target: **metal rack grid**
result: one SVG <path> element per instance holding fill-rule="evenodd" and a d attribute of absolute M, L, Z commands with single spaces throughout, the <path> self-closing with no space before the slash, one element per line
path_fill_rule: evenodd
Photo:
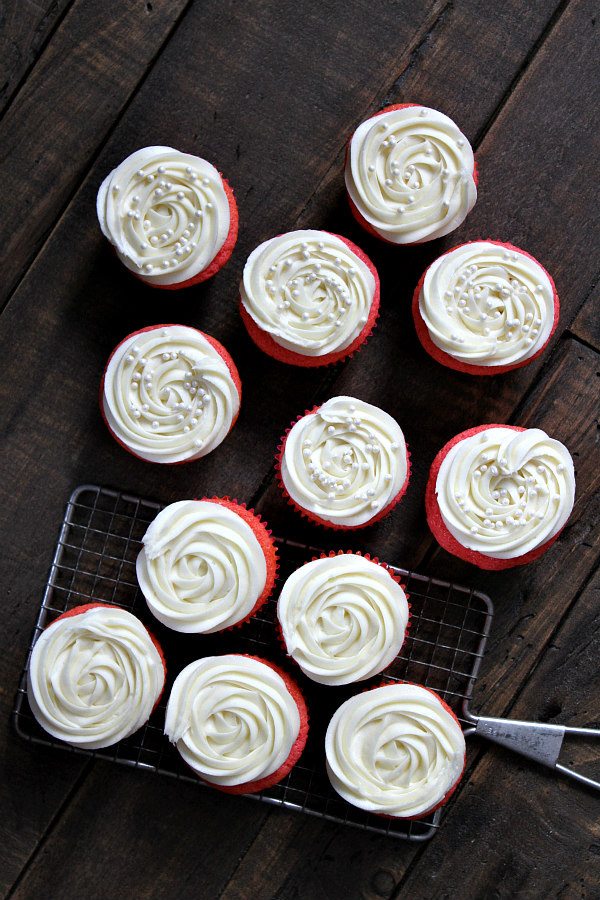
<path fill-rule="evenodd" d="M 166 700 L 174 677 L 185 665 L 204 654 L 248 651 L 287 665 L 275 633 L 276 594 L 248 624 L 220 635 L 180 635 L 162 627 L 148 611 L 136 581 L 135 562 L 147 526 L 163 506 L 155 502 L 103 487 L 83 484 L 70 496 L 15 701 L 13 719 L 17 733 L 24 739 L 82 755 L 99 758 L 202 785 L 185 766 L 162 732 Z M 162 702 L 142 729 L 111 748 L 94 751 L 78 750 L 50 737 L 35 721 L 26 698 L 27 670 L 33 645 L 44 627 L 65 611 L 92 599 L 112 603 L 131 611 L 152 628 L 163 646 L 169 671 Z M 471 723 L 465 718 L 494 613 L 490 598 L 477 591 L 396 568 L 411 599 L 411 626 L 401 653 L 382 678 L 387 681 L 406 680 L 419 682 L 439 692 L 461 720 L 468 735 Z M 293 673 L 301 685 L 312 716 L 309 738 L 301 760 L 283 781 L 252 798 L 400 839 L 422 841 L 432 837 L 440 823 L 442 808 L 425 819 L 409 821 L 380 818 L 349 805 L 334 792 L 325 772 L 323 743 L 326 726 L 335 709 L 357 688 L 324 688 L 309 681 L 296 669 Z M 315 547 L 278 538 L 281 579 L 321 550 Z M 371 682 L 381 683 L 382 675 Z"/>

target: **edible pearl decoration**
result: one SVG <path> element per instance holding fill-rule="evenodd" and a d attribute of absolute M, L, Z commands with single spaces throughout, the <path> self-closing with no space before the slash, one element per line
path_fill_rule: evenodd
<path fill-rule="evenodd" d="M 134 152 L 106 177 L 99 189 L 97 200 L 97 214 L 102 232 L 115 248 L 122 263 L 143 280 L 156 285 L 174 285 L 193 278 L 209 266 L 224 244 L 230 229 L 230 209 L 222 178 L 216 168 L 204 159 L 168 147 L 152 146 Z"/>
<path fill-rule="evenodd" d="M 261 780 L 277 771 L 288 758 L 300 732 L 300 717 L 298 708 L 282 677 L 268 665 L 253 658 L 232 654 L 200 659 L 184 668 L 175 681 L 168 702 L 165 721 L 165 734 L 177 748 L 186 763 L 206 781 L 220 786 L 233 786 Z"/>
<path fill-rule="evenodd" d="M 393 662 L 402 647 L 409 615 L 408 603 L 404 591 L 384 567 L 357 554 L 342 554 L 312 561 L 297 569 L 285 582 L 278 601 L 277 613 L 287 651 L 308 677 L 321 684 L 341 685 L 364 680 L 380 672 Z"/>
<path fill-rule="evenodd" d="M 348 194 L 360 214 L 382 238 L 396 244 L 419 243 L 440 237 L 456 229 L 464 220 L 476 201 L 477 191 L 474 179 L 474 156 L 469 142 L 450 118 L 436 110 L 421 106 L 392 110 L 368 119 L 357 128 L 351 140 L 345 168 L 345 178 Z"/>
<path fill-rule="evenodd" d="M 348 246 L 341 238 L 323 231 L 301 230 L 284 234 L 262 243 L 250 255 L 245 265 L 240 291 L 243 307 L 259 328 L 268 333 L 277 344 L 296 353 L 316 357 L 344 350 L 358 337 L 368 320 L 375 291 L 375 279 L 369 268 Z"/>
<path fill-rule="evenodd" d="M 92 750 L 110 746 L 134 733 L 147 721 L 161 693 L 164 682 L 164 668 L 158 651 L 142 623 L 128 611 L 111 607 L 95 607 L 84 612 L 55 621 L 44 630 L 34 645 L 28 669 L 28 697 L 33 714 L 38 722 L 49 734 L 74 746 Z"/>
<path fill-rule="evenodd" d="M 173 463 L 200 458 L 215 449 L 226 437 L 239 410 L 240 396 L 231 374 L 221 355 L 203 333 L 186 326 L 161 326 L 131 335 L 120 344 L 109 361 L 104 377 L 102 393 L 103 410 L 108 424 L 115 437 L 136 455 L 151 462 Z"/>
<path fill-rule="evenodd" d="M 333 524 L 354 527 L 366 524 L 389 505 L 403 487 L 408 474 L 408 460 L 406 444 L 400 426 L 390 415 L 377 407 L 355 398 L 342 396 L 329 399 L 315 412 L 308 414 L 294 424 L 287 436 L 281 460 L 281 477 L 287 493 L 298 506 Z"/>
<path fill-rule="evenodd" d="M 465 758 L 465 740 L 460 726 L 435 693 L 415 684 L 395 683 L 360 693 L 343 703 L 333 716 L 327 730 L 325 744 L 328 774 L 333 788 L 346 800 L 357 807 L 380 814 L 402 818 L 418 816 L 428 812 L 438 805 L 461 777 Z"/>
<path fill-rule="evenodd" d="M 437 347 L 457 360 L 473 365 L 494 367 L 520 363 L 534 356 L 548 340 L 554 323 L 554 290 L 548 274 L 535 260 L 518 250 L 486 241 L 478 241 L 460 246 L 437 259 L 427 271 L 419 297 L 419 312 L 428 329 L 431 340 Z"/>
<path fill-rule="evenodd" d="M 537 428 L 517 431 L 503 427 L 492 427 L 460 440 L 446 455 L 438 472 L 435 489 L 440 512 L 447 529 L 466 548 L 496 559 L 511 559 L 522 556 L 544 544 L 560 531 L 567 521 L 573 508 L 575 492 L 575 478 L 572 458 L 564 445 Z"/>

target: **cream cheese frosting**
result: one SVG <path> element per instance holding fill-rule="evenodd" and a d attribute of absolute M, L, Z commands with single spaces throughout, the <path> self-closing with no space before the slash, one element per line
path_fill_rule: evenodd
<path fill-rule="evenodd" d="M 328 774 L 333 787 L 345 800 L 360 808 L 383 815 L 399 817 L 412 817 L 424 814 L 439 804 L 460 778 L 464 766 L 465 742 L 461 728 L 436 694 L 416 684 L 396 683 L 358 694 L 342 704 L 333 716 L 327 730 L 325 744 Z"/>
<path fill-rule="evenodd" d="M 209 266 L 225 242 L 230 229 L 230 209 L 222 178 L 216 168 L 204 159 L 165 146 L 152 146 L 136 150 L 105 178 L 100 187 L 97 198 L 97 215 L 102 232 L 115 248 L 120 259 L 126 267 L 148 283 L 159 285 L 173 285 L 193 278 Z"/>
<path fill-rule="evenodd" d="M 393 109 L 368 119 L 357 128 L 351 140 L 345 168 L 345 181 L 350 198 L 361 215 L 382 238 L 397 244 L 420 243 L 446 235 L 460 225 L 475 204 L 477 192 L 474 176 L 474 157 L 470 143 L 451 119 L 439 111 L 417 105 L 398 109 Z"/>
<path fill-rule="evenodd" d="M 554 324 L 554 288 L 546 271 L 534 259 L 517 249 L 499 245 L 489 241 L 477 241 L 460 246 L 438 258 L 427 270 L 419 297 L 419 312 L 428 329 L 431 340 L 437 347 L 457 360 L 471 365 L 495 367 L 515 364 L 526 361 L 538 352 L 548 340 Z"/>
<path fill-rule="evenodd" d="M 281 458 L 281 476 L 284 487 L 293 501 L 303 509 L 333 524 L 354 527 L 366 524 L 388 506 L 404 486 L 408 471 L 408 459 L 405 439 L 398 423 L 388 414 L 377 407 L 356 398 L 342 396 L 329 399 L 315 412 L 307 414 L 293 426 L 287 436 Z"/>
<path fill-rule="evenodd" d="M 239 410 L 240 396 L 227 365 L 217 350 L 201 332 L 186 326 L 161 326 L 131 335 L 121 343 L 109 361 L 104 377 L 102 402 L 106 420 L 113 434 L 136 455 L 151 462 L 172 463 L 201 458 L 215 449 L 226 437 Z"/>
<path fill-rule="evenodd" d="M 216 785 L 227 787 L 258 781 L 276 772 L 286 761 L 298 737 L 301 723 L 298 708 L 282 677 L 269 666 L 253 658 L 232 654 L 199 659 L 184 668 L 175 681 L 166 709 L 165 732 L 170 741 L 175 744 L 185 762 L 205 780 Z"/>
<path fill-rule="evenodd" d="M 243 307 L 259 328 L 269 334 L 274 341 L 285 349 L 307 356 L 317 357 L 345 350 L 358 337 L 368 321 L 376 287 L 374 276 L 368 267 L 341 238 L 323 231 L 299 230 L 280 235 L 264 242 L 251 253 L 245 265 L 240 290 Z"/>
<path fill-rule="evenodd" d="M 341 685 L 366 679 L 380 672 L 393 662 L 403 645 L 409 614 L 408 603 L 403 589 L 382 566 L 356 554 L 344 554 L 315 560 L 304 565 L 293 573 L 284 584 L 278 602 L 277 613 L 287 651 L 309 678 L 325 685 Z"/>
<path fill-rule="evenodd" d="M 503 427 L 490 427 L 460 441 L 447 452 L 438 472 L 435 489 L 440 512 L 446 528 L 463 547 L 493 558 L 510 559 L 520 557 L 543 545 L 560 531 L 568 520 L 574 504 L 575 478 L 572 458 L 566 447 L 540 429 L 534 428 L 517 431 Z"/>
<path fill-rule="evenodd" d="M 265 588 L 267 572 L 264 554 L 252 529 L 235 511 L 215 502 L 189 500 L 172 503 L 158 514 L 142 539 L 143 547 L 137 558 L 137 578 L 150 610 L 160 622 L 178 632 L 191 633 L 212 633 L 232 626 L 246 618 Z"/>
<path fill-rule="evenodd" d="M 147 721 L 161 693 L 164 682 L 164 670 L 160 655 L 143 624 L 129 612 L 115 607 L 95 607 L 82 613 L 57 620 L 46 628 L 35 643 L 31 656 L 27 675 L 29 704 L 37 721 L 49 734 L 74 746 L 92 750 L 110 746 L 134 733 Z"/>

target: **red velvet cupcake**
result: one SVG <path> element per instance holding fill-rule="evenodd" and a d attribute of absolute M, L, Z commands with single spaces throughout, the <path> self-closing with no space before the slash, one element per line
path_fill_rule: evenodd
<path fill-rule="evenodd" d="M 287 775 L 298 760 L 304 748 L 308 732 L 308 712 L 299 688 L 289 676 L 271 663 L 253 656 L 231 654 L 200 659 L 187 666 L 175 680 L 167 706 L 165 725 L 165 734 L 177 748 L 183 759 L 203 781 L 222 791 L 239 794 L 258 792 L 277 783 Z"/>
<path fill-rule="evenodd" d="M 277 554 L 271 533 L 258 515 L 230 498 L 205 498 L 201 500 L 178 501 L 164 508 L 152 522 L 142 540 L 143 546 L 137 558 L 137 578 L 150 610 L 163 625 L 182 633 L 208 634 L 238 626 L 252 617 L 266 601 L 272 592 L 277 572 Z"/>
<path fill-rule="evenodd" d="M 428 523 L 435 538 L 447 551 L 483 569 L 500 570 L 528 563 L 542 555 L 558 537 L 572 511 L 575 493 L 575 478 L 572 458 L 564 444 L 549 437 L 541 429 L 492 424 L 481 426 L 462 432 L 444 446 L 433 461 L 426 490 L 426 510 Z"/>
<path fill-rule="evenodd" d="M 153 287 L 169 290 L 176 290 L 197 284 L 211 277 L 223 267 L 231 255 L 237 239 L 238 225 L 238 211 L 232 189 L 215 167 L 206 160 L 168 147 L 154 146 L 135 151 L 105 178 L 99 189 L 97 200 L 97 214 L 102 232 L 114 248 L 121 262 L 137 277 Z"/>
<path fill-rule="evenodd" d="M 403 496 L 408 485 L 410 470 L 409 452 L 400 426 L 390 415 L 377 407 L 352 397 L 334 397 L 304 414 L 288 430 L 282 440 L 276 462 L 280 486 L 290 504 L 311 521 L 335 529 L 354 529 L 373 524 L 388 514 Z"/>
<path fill-rule="evenodd" d="M 465 243 L 448 251 L 432 263 L 421 278 L 413 295 L 413 316 L 418 336 L 425 349 L 435 360 L 452 369 L 475 375 L 494 375 L 510 371 L 528 364 L 541 355 L 555 330 L 559 316 L 559 300 L 552 277 L 532 256 L 509 243 L 489 240 Z"/>
<path fill-rule="evenodd" d="M 249 334 L 259 348 L 281 362 L 306 367 L 327 365 L 348 357 L 360 348 L 374 328 L 379 311 L 380 285 L 377 270 L 362 250 L 346 238 L 323 231 L 301 230 L 283 234 L 262 243 L 250 255 L 246 263 L 240 288 L 240 313 Z"/>
<path fill-rule="evenodd" d="M 386 108 L 360 124 L 349 141 L 345 167 L 345 182 L 352 214 L 369 233 L 392 244 L 405 245 L 421 243 L 444 236 L 460 226 L 474 205 L 477 197 L 477 172 L 473 152 L 468 140 L 449 117 L 433 109 L 416 104 L 397 104 Z"/>
<path fill-rule="evenodd" d="M 465 740 L 458 718 L 438 694 L 423 686 L 407 682 L 397 682 L 365 691 L 352 697 L 340 706 L 332 718 L 327 730 L 325 744 L 328 776 L 335 791 L 354 806 L 382 816 L 397 818 L 421 818 L 430 814 L 449 799 L 461 779 L 465 765 Z"/>
<path fill-rule="evenodd" d="M 36 720 L 49 734 L 74 746 L 90 750 L 111 746 L 134 733 L 145 724 L 160 699 L 165 682 L 166 670 L 163 652 L 157 640 L 134 615 L 118 607 L 106 604 L 90 603 L 72 609 L 55 619 L 41 634 L 33 647 L 27 673 L 29 703 Z"/>
<path fill-rule="evenodd" d="M 130 334 L 115 348 L 108 361 L 101 383 L 100 404 L 103 417 L 111 433 L 120 445 L 137 457 L 146 461 L 165 464 L 177 464 L 201 458 L 216 448 L 225 438 L 237 420 L 241 401 L 241 383 L 236 366 L 227 351 L 216 339 L 194 328 L 178 325 L 156 325 Z"/>

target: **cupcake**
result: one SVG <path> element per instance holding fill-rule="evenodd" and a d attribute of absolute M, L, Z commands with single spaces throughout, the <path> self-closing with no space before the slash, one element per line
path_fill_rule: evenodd
<path fill-rule="evenodd" d="M 465 243 L 447 252 L 432 263 L 419 281 L 413 297 L 413 315 L 418 336 L 425 349 L 435 360 L 452 369 L 477 375 L 494 375 L 522 367 L 537 358 L 544 350 L 558 323 L 559 301 L 553 280 L 544 268 L 533 257 L 511 244 L 488 240 Z"/>
<path fill-rule="evenodd" d="M 385 565 L 360 554 L 340 551 L 336 556 L 333 552 L 304 565 L 291 574 L 283 586 L 277 605 L 277 615 L 285 648 L 307 677 L 321 684 L 334 686 L 363 681 L 382 671 L 395 660 L 404 642 L 409 618 L 409 607 L 406 595 L 398 579 Z"/>
<path fill-rule="evenodd" d="M 574 505 L 575 481 L 573 461 L 566 447 L 539 429 L 493 424 L 480 426 L 460 433 L 442 448 L 432 465 L 426 490 L 426 509 L 428 523 L 435 538 L 444 549 L 479 568 L 493 570 L 505 569 L 531 562 L 543 554 L 557 538 L 568 519 Z"/>
<path fill-rule="evenodd" d="M 474 205 L 477 197 L 477 175 L 473 152 L 468 140 L 451 119 L 439 111 L 416 104 L 402 104 L 388 107 L 360 124 L 350 140 L 346 157 L 345 180 L 351 211 L 359 223 L 371 234 L 393 244 L 418 244 L 444 236 L 460 226 Z"/>
<path fill-rule="evenodd" d="M 142 540 L 143 547 L 138 556 L 136 566 L 138 582 L 151 612 L 165 626 L 182 633 L 212 633 L 241 624 L 257 612 L 272 592 L 277 570 L 277 556 L 273 539 L 260 518 L 244 506 L 226 498 L 201 499 L 175 502 L 162 510 L 152 522 Z"/>
<path fill-rule="evenodd" d="M 332 785 L 336 792 L 352 805 L 376 814 L 396 818 L 418 818 L 428 815 L 447 801 L 461 779 L 465 763 L 465 739 L 457 717 L 435 692 L 417 684 L 400 682 L 369 690 L 352 697 L 339 707 L 328 725 L 325 742 L 327 771 Z"/>
<path fill-rule="evenodd" d="M 27 673 L 27 690 L 30 707 L 40 726 L 53 737 L 79 748 L 91 750 L 109 747 L 130 736 L 145 724 L 160 698 L 165 681 L 166 669 L 160 645 L 135 616 L 121 608 L 104 604 L 91 603 L 74 608 L 55 619 L 42 633 L 33 647 Z"/>
<path fill-rule="evenodd" d="M 151 286 L 169 290 L 184 288 L 201 282 L 215 275 L 228 260 L 236 243 L 238 227 L 238 214 L 235 199 L 231 188 L 215 167 L 202 158 L 184 153 L 169 147 L 153 146 L 135 151 L 105 178 L 100 187 L 97 198 L 97 214 L 101 230 L 113 247 L 122 263 L 139 278 Z"/>
<path fill-rule="evenodd" d="M 200 659 L 187 666 L 175 679 L 166 710 L 165 733 L 178 750 L 186 764 L 204 781 L 222 791 L 237 794 L 258 792 L 277 783 L 289 773 L 303 751 L 308 732 L 308 714 L 301 692 L 291 678 L 272 664 L 252 656 L 231 654 Z"/>
<path fill-rule="evenodd" d="M 277 459 L 277 465 L 280 485 L 289 502 L 303 515 L 318 524 L 337 529 L 353 529 L 372 524 L 387 514 L 403 496 L 409 481 L 409 455 L 404 436 L 397 422 L 383 410 L 356 398 L 342 396 L 332 398 L 299 418 L 284 435 Z"/>
<path fill-rule="evenodd" d="M 242 318 L 250 336 L 260 349 L 281 362 L 307 367 L 321 366 L 339 361 L 357 350 L 371 333 L 378 315 L 380 288 L 377 271 L 367 256 L 354 244 L 345 238 L 324 231 L 301 230 L 283 234 L 262 243 L 250 255 L 245 265 L 240 289 Z"/>
<path fill-rule="evenodd" d="M 241 384 L 236 366 L 224 347 L 212 337 L 194 328 L 178 325 L 157 325 L 130 334 L 118 345 L 109 358 L 101 384 L 100 399 L 102 415 L 111 433 L 120 445 L 137 457 L 150 462 L 170 464 L 187 462 L 205 456 L 220 445 L 235 423 L 240 408 Z"/>

